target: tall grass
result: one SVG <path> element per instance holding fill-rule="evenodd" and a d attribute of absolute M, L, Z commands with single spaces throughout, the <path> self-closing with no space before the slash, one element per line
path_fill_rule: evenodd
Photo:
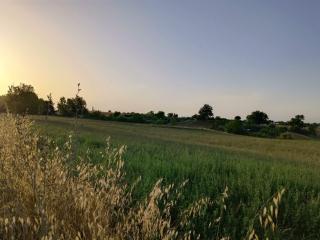
<path fill-rule="evenodd" d="M 161 179 L 156 182 L 147 197 L 142 201 L 134 198 L 135 187 L 139 180 L 129 184 L 126 180 L 125 176 L 123 154 L 126 148 L 123 146 L 117 149 L 111 147 L 108 141 L 104 151 L 99 153 L 105 164 L 90 164 L 90 150 L 87 155 L 81 156 L 75 161 L 72 137 L 60 148 L 54 141 L 39 135 L 32 129 L 32 122 L 25 118 L 0 115 L 0 239 L 203 239 L 204 237 L 212 239 L 229 239 L 228 235 L 222 233 L 224 213 L 227 207 L 228 189 L 215 199 L 204 197 L 185 207 L 181 206 L 182 190 L 188 182 L 186 181 L 176 186 L 172 184 L 164 184 Z M 275 195 L 265 207 L 260 209 L 248 229 L 247 234 L 243 239 L 258 239 L 276 236 L 276 229 L 278 210 L 283 190 Z M 205 218 L 210 210 L 212 218 Z"/>
<path fill-rule="evenodd" d="M 133 182 L 139 175 L 142 179 L 133 192 L 133 198 L 144 199 L 151 190 L 154 184 L 159 178 L 163 178 L 163 183 L 180 183 L 188 178 L 188 184 L 182 189 L 183 193 L 179 204 L 180 208 L 185 208 L 198 199 L 207 196 L 217 199 L 224 190 L 225 186 L 229 186 L 229 196 L 226 202 L 227 207 L 219 231 L 221 236 L 229 236 L 233 239 L 240 239 L 245 236 L 248 228 L 257 211 L 269 198 L 275 192 L 283 187 L 287 189 L 278 219 L 278 227 L 280 231 L 279 239 L 298 240 L 309 240 L 320 239 L 320 178 L 319 171 L 320 141 L 295 141 L 262 139 L 196 130 L 189 130 L 153 127 L 149 125 L 117 123 L 79 119 L 78 134 L 79 151 L 85 154 L 88 148 L 93 149 L 90 154 L 90 162 L 103 164 L 104 160 L 100 158 L 98 152 L 103 150 L 105 143 L 105 136 L 112 136 L 112 145 L 116 147 L 125 144 L 129 147 L 123 157 L 125 161 L 126 181 Z M 46 135 L 48 134 L 62 145 L 73 127 L 72 121 L 67 118 L 50 117 L 47 122 L 37 120 L 35 127 Z M 207 235 L 202 233 L 202 239 L 208 239 L 212 235 L 210 231 Z M 211 211 L 206 211 L 207 218 L 211 219 Z"/>

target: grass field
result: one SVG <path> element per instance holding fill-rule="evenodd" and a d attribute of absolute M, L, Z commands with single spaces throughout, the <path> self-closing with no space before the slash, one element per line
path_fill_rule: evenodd
<path fill-rule="evenodd" d="M 64 143 L 71 131 L 75 131 L 75 138 L 78 148 L 79 156 L 89 148 L 94 149 L 92 153 L 92 162 L 101 162 L 98 153 L 105 145 L 105 140 L 109 135 L 113 144 L 117 146 L 125 144 L 128 148 L 125 157 L 125 166 L 128 180 L 132 181 L 141 175 L 142 180 L 138 186 L 138 191 L 135 197 L 139 199 L 146 195 L 157 180 L 163 177 L 165 182 L 179 183 L 188 178 L 189 180 L 181 205 L 186 205 L 201 196 L 217 197 L 228 185 L 230 196 L 227 201 L 227 210 L 224 219 L 223 230 L 234 239 L 238 239 L 246 233 L 250 221 L 255 215 L 257 210 L 277 191 L 283 187 L 287 189 L 281 206 L 278 226 L 281 231 L 280 239 L 320 239 L 320 141 L 312 140 L 283 140 L 265 139 L 232 135 L 220 132 L 209 130 L 188 129 L 138 124 L 87 120 L 79 119 L 75 128 L 74 120 L 70 118 L 49 117 L 46 121 L 45 117 L 33 117 L 41 132 L 50 135 L 59 143 Z"/>

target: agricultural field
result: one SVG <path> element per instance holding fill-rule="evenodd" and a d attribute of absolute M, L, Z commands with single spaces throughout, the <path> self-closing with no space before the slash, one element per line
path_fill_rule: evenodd
<path fill-rule="evenodd" d="M 158 179 L 163 178 L 164 183 L 173 183 L 178 184 L 187 179 L 188 183 L 184 189 L 183 197 L 180 203 L 182 207 L 201 197 L 207 196 L 217 199 L 227 186 L 229 190 L 229 196 L 226 201 L 226 210 L 223 217 L 222 232 L 234 239 L 239 239 L 245 235 L 251 220 L 255 218 L 257 212 L 274 194 L 282 188 L 286 189 L 279 210 L 278 228 L 280 233 L 279 239 L 320 239 L 320 141 L 314 140 L 288 140 L 266 139 L 234 135 L 211 130 L 171 127 L 156 125 L 126 123 L 80 119 L 76 121 L 72 118 L 34 116 L 35 126 L 40 133 L 51 137 L 59 144 L 63 144 L 72 133 L 77 152 L 81 156 L 91 149 L 91 163 L 98 163 L 102 161 L 98 153 L 103 150 L 106 144 L 106 139 L 110 136 L 112 146 L 127 145 L 127 150 L 124 156 L 127 181 L 133 183 L 140 175 L 141 179 L 134 196 L 136 200 L 144 199 Z"/>

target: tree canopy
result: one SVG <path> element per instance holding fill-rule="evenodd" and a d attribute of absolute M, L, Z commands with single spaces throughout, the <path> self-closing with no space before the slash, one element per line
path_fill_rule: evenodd
<path fill-rule="evenodd" d="M 247 117 L 248 122 L 255 124 L 267 124 L 269 120 L 269 118 L 267 114 L 261 111 L 255 111 L 253 112 L 249 115 Z"/>
<path fill-rule="evenodd" d="M 304 125 L 304 119 L 305 119 L 304 115 L 296 115 L 295 117 L 291 119 L 288 123 L 291 127 L 291 130 L 295 132 L 299 132 L 303 129 Z"/>
<path fill-rule="evenodd" d="M 204 104 L 204 106 L 200 108 L 199 113 L 198 111 L 199 117 L 199 119 L 204 120 L 208 120 L 208 119 L 213 117 L 214 116 L 213 111 L 213 107 L 208 104 Z"/>
<path fill-rule="evenodd" d="M 38 106 L 39 108 L 39 100 L 37 95 L 34 91 L 34 90 L 33 86 L 25 84 L 21 84 L 18 86 L 13 86 L 15 85 L 10 86 L 6 96 L 6 102 L 10 112 L 14 113 L 23 114 L 27 113 L 30 114 L 37 114 L 39 111 Z"/>
<path fill-rule="evenodd" d="M 66 99 L 65 97 L 61 97 L 57 105 L 58 111 L 59 114 L 63 116 L 83 116 L 87 114 L 88 112 L 88 110 L 86 106 L 86 101 L 81 97 L 77 95 L 75 98 L 70 98 Z"/>

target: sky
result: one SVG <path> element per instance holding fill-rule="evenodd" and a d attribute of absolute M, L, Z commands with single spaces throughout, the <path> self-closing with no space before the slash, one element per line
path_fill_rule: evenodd
<path fill-rule="evenodd" d="M 8 85 L 23 83 L 32 84 L 39 96 L 44 97 L 51 92 L 56 102 L 61 96 L 70 97 L 75 96 L 77 83 L 81 83 L 81 95 L 86 99 L 88 106 L 105 111 L 138 112 L 156 111 L 175 112 L 182 116 L 192 116 L 205 103 L 212 105 L 216 116 L 232 118 L 237 115 L 244 117 L 254 110 L 264 110 L 272 120 L 287 120 L 297 114 L 304 114 L 309 122 L 320 122 L 320 0 L 270 0 L 266 1 L 246 0 L 191 0 L 135 1 L 113 0 L 0 0 L 0 95 L 6 93 Z"/>

